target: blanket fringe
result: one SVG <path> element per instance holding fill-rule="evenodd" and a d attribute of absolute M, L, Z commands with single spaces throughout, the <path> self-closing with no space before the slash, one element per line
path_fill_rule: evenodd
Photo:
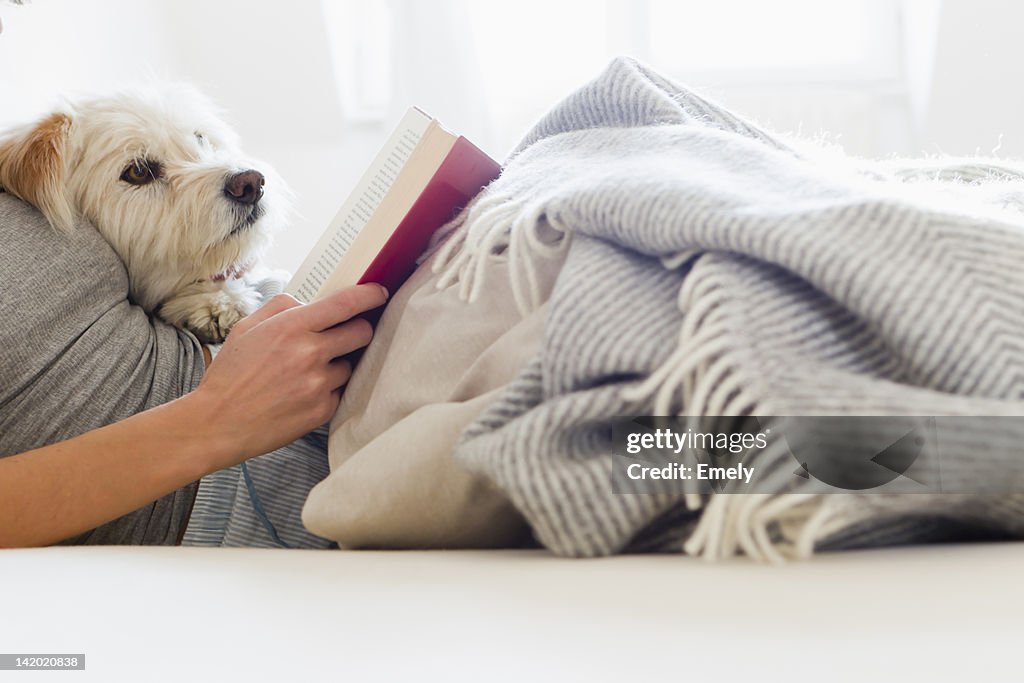
<path fill-rule="evenodd" d="M 772 415 L 772 409 L 757 399 L 751 389 L 754 379 L 741 374 L 738 352 L 732 349 L 726 312 L 728 304 L 721 282 L 705 277 L 686 277 L 678 293 L 678 307 L 684 314 L 678 346 L 665 362 L 640 384 L 623 391 L 623 399 L 637 403 L 650 402 L 655 415 L 683 414 L 692 416 Z M 742 553 L 756 560 L 778 563 L 811 555 L 815 544 L 831 520 L 831 508 L 821 495 L 796 491 L 778 494 L 751 494 L 735 493 L 707 495 L 688 494 L 684 502 L 689 509 L 701 511 L 700 519 L 683 548 L 685 552 L 714 562 Z M 791 478 L 792 458 L 780 444 L 777 448 L 758 453 L 755 466 L 769 478 L 763 484 L 781 490 Z M 662 261 L 666 267 L 676 267 L 690 260 L 694 254 L 684 253 Z"/>
<path fill-rule="evenodd" d="M 508 261 L 512 293 L 518 310 L 524 317 L 543 304 L 547 293 L 542 290 L 539 273 L 545 261 L 558 258 L 563 255 L 570 242 L 570 232 L 554 225 L 545 212 L 545 206 L 542 202 L 518 200 L 502 193 L 486 193 L 435 236 L 437 256 L 432 271 L 440 276 L 435 286 L 440 290 L 457 284 L 460 299 L 471 303 L 479 299 L 491 263 Z"/>

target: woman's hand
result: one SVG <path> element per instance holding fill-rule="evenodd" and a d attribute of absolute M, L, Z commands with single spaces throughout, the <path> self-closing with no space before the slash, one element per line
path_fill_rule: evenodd
<path fill-rule="evenodd" d="M 386 289 L 374 283 L 344 289 L 305 306 L 286 294 L 275 297 L 259 310 L 236 324 L 196 390 L 184 400 L 199 408 L 206 417 L 203 427 L 211 447 L 210 471 L 230 466 L 247 458 L 274 450 L 328 421 L 337 409 L 342 389 L 352 373 L 351 363 L 341 357 L 368 344 L 372 336 L 371 324 L 362 319 L 350 320 L 355 316 L 383 305 L 387 298 Z"/>

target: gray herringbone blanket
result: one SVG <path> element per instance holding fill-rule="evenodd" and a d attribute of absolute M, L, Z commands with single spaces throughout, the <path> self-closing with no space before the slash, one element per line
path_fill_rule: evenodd
<path fill-rule="evenodd" d="M 502 174 L 454 225 L 440 262 L 469 298 L 485 283 L 491 259 L 510 259 L 522 310 L 542 304 L 534 274 L 565 256 L 553 293 L 543 349 L 500 399 L 464 433 L 455 457 L 502 488 L 528 520 L 541 543 L 560 555 L 590 556 L 635 550 L 683 551 L 715 558 L 741 553 L 770 560 L 822 550 L 983 535 L 1024 536 L 1024 495 L 815 495 L 787 489 L 765 494 L 696 496 L 673 492 L 628 496 L 612 493 L 609 420 L 631 415 L 1023 415 L 1024 407 L 1024 176 L 1010 165 L 978 162 L 864 165 L 822 149 L 799 149 L 626 58 L 550 111 L 519 146 Z M 966 435 L 963 467 L 998 467 Z"/>

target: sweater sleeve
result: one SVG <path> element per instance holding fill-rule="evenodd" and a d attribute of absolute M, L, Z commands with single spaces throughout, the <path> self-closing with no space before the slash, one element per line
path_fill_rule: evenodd
<path fill-rule="evenodd" d="M 128 276 L 118 256 L 89 223 L 79 223 L 70 236 L 56 232 L 34 208 L 7 194 L 0 194 L 0 273 L 3 277 L 3 294 L 0 298 L 0 458 L 63 440 L 116 421 L 182 396 L 197 386 L 204 370 L 202 348 L 193 336 L 151 317 L 128 299 Z M 195 490 L 194 483 L 144 507 L 67 542 L 97 544 L 174 544 L 187 518 Z"/>

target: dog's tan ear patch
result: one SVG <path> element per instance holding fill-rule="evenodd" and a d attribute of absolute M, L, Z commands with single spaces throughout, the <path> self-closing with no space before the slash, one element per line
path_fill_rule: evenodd
<path fill-rule="evenodd" d="M 73 211 L 66 195 L 64 158 L 71 121 L 69 114 L 55 113 L 22 132 L 0 141 L 0 187 L 38 208 L 56 229 L 69 230 L 73 223 Z"/>

